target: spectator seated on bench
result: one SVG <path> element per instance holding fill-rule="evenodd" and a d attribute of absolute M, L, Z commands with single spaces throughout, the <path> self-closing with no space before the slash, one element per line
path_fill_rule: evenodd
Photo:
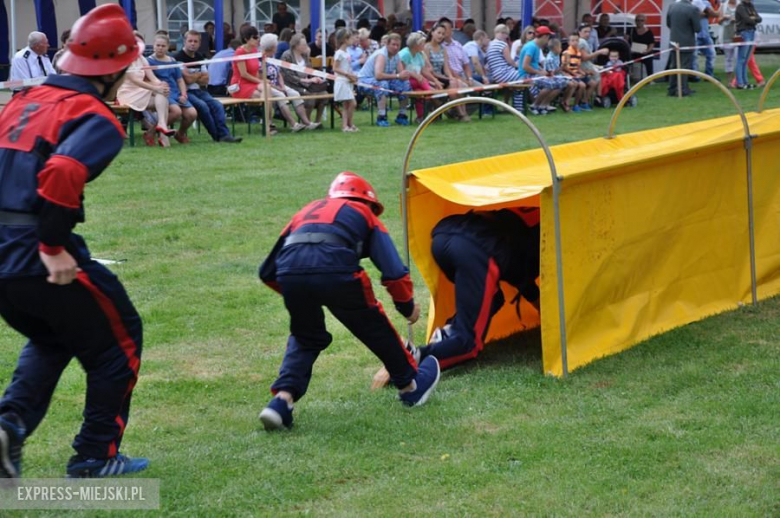
<path fill-rule="evenodd" d="M 208 92 L 215 97 L 228 97 L 227 87 L 229 83 L 231 72 L 231 61 L 212 63 L 209 67 Z M 221 58 L 226 58 L 233 57 L 236 51 L 241 45 L 240 39 L 234 39 L 229 42 L 228 48 L 221 50 L 214 55 L 214 59 Z"/>
<path fill-rule="evenodd" d="M 204 127 L 215 142 L 232 143 L 239 143 L 242 139 L 231 135 L 226 123 L 225 110 L 221 103 L 212 97 L 206 89 L 208 84 L 209 74 L 205 65 L 195 65 L 182 68 L 184 81 L 187 85 L 187 92 L 190 102 L 195 108 Z M 184 63 L 191 63 L 203 61 L 207 58 L 197 50 L 201 47 L 201 35 L 198 31 L 190 30 L 185 35 L 185 41 L 184 48 L 173 57 L 178 61 Z"/>
<path fill-rule="evenodd" d="M 283 99 L 276 103 L 281 114 L 291 127 L 293 132 L 298 132 L 305 129 L 310 130 L 314 130 L 322 125 L 319 123 L 312 123 L 307 116 L 304 106 L 304 101 L 300 99 L 295 99 L 291 102 L 301 122 L 296 122 L 291 113 L 289 107 L 289 101 L 283 100 L 287 97 L 300 97 L 297 91 L 285 85 L 283 77 L 276 65 L 270 63 L 266 63 L 266 73 L 270 89 L 268 93 L 269 97 L 278 98 Z M 263 55 L 263 59 L 273 58 L 277 49 L 278 42 L 278 38 L 274 33 L 263 35 L 260 41 L 260 48 Z"/>
<path fill-rule="evenodd" d="M 174 135 L 176 140 L 183 144 L 190 143 L 186 132 L 197 117 L 197 112 L 190 102 L 187 93 L 186 87 L 180 67 L 158 69 L 154 70 L 154 74 L 161 80 L 167 83 L 170 89 L 168 97 L 169 105 L 169 121 L 181 119 L 180 127 Z M 148 60 L 150 65 L 167 65 L 177 62 L 167 54 L 170 44 L 169 36 L 162 34 L 157 34 L 154 41 L 154 53 Z"/>
<path fill-rule="evenodd" d="M 494 30 L 494 39 L 489 43 L 486 56 L 486 60 L 489 71 L 489 78 L 491 83 L 509 83 L 520 79 L 518 70 L 510 56 L 510 49 L 507 42 L 509 38 L 509 30 L 507 26 L 503 24 L 498 24 Z M 512 104 L 515 109 L 519 111 L 523 111 L 523 93 L 520 89 L 512 92 Z"/>
<path fill-rule="evenodd" d="M 298 92 L 299 96 L 315 95 L 327 93 L 328 86 L 327 81 L 321 78 L 283 68 L 282 73 L 283 79 L 286 86 Z M 295 34 L 290 41 L 290 49 L 281 54 L 281 60 L 309 68 L 312 68 L 309 53 L 309 47 L 303 34 Z M 307 117 L 311 118 L 311 113 L 316 108 L 317 113 L 315 123 L 321 123 L 328 99 L 310 99 L 303 102 Z"/>
<path fill-rule="evenodd" d="M 488 75 L 486 69 L 486 53 L 490 40 L 486 32 L 478 29 L 473 36 L 473 41 L 469 42 L 463 46 L 465 52 L 470 59 L 473 72 L 472 78 L 480 83 L 485 84 L 488 82 Z"/>
<path fill-rule="evenodd" d="M 131 64 L 123 82 L 117 93 L 117 102 L 137 112 L 153 111 L 157 112 L 157 124 L 149 124 L 144 136 L 146 144 L 154 147 L 158 144 L 163 147 L 170 147 L 168 136 L 174 133 L 168 126 L 169 116 L 169 102 L 168 97 L 170 90 L 168 84 L 158 79 L 151 70 L 141 68 L 149 65 L 148 60 L 142 56 L 145 45 L 143 37 L 139 32 L 135 31 L 136 40 L 138 44 L 139 52 L 138 58 Z M 182 115 L 179 110 L 176 115 Z"/>
<path fill-rule="evenodd" d="M 432 69 L 433 74 L 443 87 L 453 89 L 464 88 L 468 86 L 465 82 L 456 77 L 451 70 L 448 52 L 443 43 L 446 37 L 447 27 L 446 23 L 440 22 L 433 27 L 428 36 L 428 42 L 425 47 L 425 52 Z M 464 105 L 461 105 L 456 108 L 458 116 L 458 120 L 462 122 L 471 122 Z M 450 99 L 456 99 L 462 96 L 457 94 L 450 94 Z"/>
<path fill-rule="evenodd" d="M 366 61 L 358 74 L 359 82 L 395 92 L 399 100 L 399 111 L 395 121 L 399 125 L 409 125 L 409 120 L 407 114 L 408 98 L 402 94 L 411 90 L 411 86 L 409 82 L 410 74 L 405 68 L 398 55 L 401 47 L 401 36 L 395 33 L 389 33 L 387 45 L 374 52 Z M 387 119 L 387 98 L 390 93 L 386 91 L 360 87 L 361 92 L 365 95 L 376 97 L 378 109 L 377 126 L 388 127 L 389 123 Z"/>

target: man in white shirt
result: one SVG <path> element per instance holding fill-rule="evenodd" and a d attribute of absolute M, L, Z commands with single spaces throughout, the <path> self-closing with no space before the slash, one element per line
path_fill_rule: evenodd
<path fill-rule="evenodd" d="M 16 53 L 12 61 L 11 67 L 10 80 L 19 80 L 30 79 L 52 75 L 57 75 L 47 54 L 49 47 L 49 43 L 46 35 L 41 32 L 34 31 L 29 34 L 28 39 L 28 46 Z M 20 88 L 14 90 L 19 92 Z"/>
<path fill-rule="evenodd" d="M 477 81 L 483 84 L 489 83 L 486 67 L 486 52 L 490 39 L 485 31 L 477 30 L 473 35 L 473 40 L 464 45 L 463 48 L 471 62 L 473 73 L 472 77 Z"/>

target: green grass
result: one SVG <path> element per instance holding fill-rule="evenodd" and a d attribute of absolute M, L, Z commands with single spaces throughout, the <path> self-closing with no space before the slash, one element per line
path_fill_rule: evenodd
<path fill-rule="evenodd" d="M 409 411 L 395 402 L 393 391 L 367 391 L 378 361 L 337 323 L 328 319 L 335 343 L 318 360 L 309 393 L 296 408 L 296 429 L 290 433 L 266 435 L 257 420 L 283 355 L 288 319 L 280 298 L 257 281 L 256 268 L 290 217 L 306 202 L 322 195 L 335 173 L 347 169 L 366 174 L 389 209 L 383 219 L 400 246 L 401 229 L 397 199 L 401 162 L 412 128 L 371 128 L 366 113 L 358 113 L 359 135 L 325 131 L 301 135 L 281 134 L 269 142 L 254 134 L 237 146 L 215 145 L 200 134 L 191 146 L 168 149 L 126 148 L 106 173 L 87 189 L 87 223 L 79 227 L 96 257 L 128 260 L 114 267 L 145 320 L 144 360 L 124 445 L 126 454 L 150 456 L 153 465 L 144 476 L 161 479 L 163 511 L 170 515 L 231 516 L 282 514 L 352 515 L 485 514 L 766 516 L 780 513 L 780 412 L 780 298 L 671 331 L 621 354 L 595 362 L 563 380 L 542 376 L 538 330 L 489 346 L 478 360 L 447 373 L 427 406 Z M 466 125 L 448 122 L 434 126 L 421 141 L 413 167 L 428 166 L 536 146 L 529 133 L 507 115 Z M 79 426 L 85 379 L 75 361 L 64 374 L 47 417 L 25 448 L 25 477 L 59 477 L 71 452 L 69 444 Z M 697 97 L 682 102 L 665 97 L 665 86 L 650 86 L 640 93 L 640 107 L 623 113 L 619 133 L 730 114 L 734 108 L 711 86 L 699 84 Z M 588 115 L 559 114 L 533 119 L 551 144 L 600 137 L 606 132 L 611 112 L 599 109 Z M 23 339 L 5 326 L 0 327 L 0 385 L 9 381 Z M 745 109 L 755 109 L 759 92 L 735 92 Z M 768 74 L 780 65 L 777 55 L 758 57 Z M 415 271 L 418 299 L 427 304 L 427 291 Z M 769 107 L 780 106 L 780 85 L 769 98 Z M 391 317 L 404 330 L 400 316 Z"/>

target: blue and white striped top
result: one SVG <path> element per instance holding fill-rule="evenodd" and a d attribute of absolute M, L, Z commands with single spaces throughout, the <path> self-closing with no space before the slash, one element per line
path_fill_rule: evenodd
<path fill-rule="evenodd" d="M 497 83 L 509 81 L 518 79 L 519 75 L 517 69 L 509 65 L 504 57 L 503 52 L 508 46 L 506 42 L 494 39 L 489 44 L 486 55 L 486 60 L 489 72 L 491 82 Z"/>

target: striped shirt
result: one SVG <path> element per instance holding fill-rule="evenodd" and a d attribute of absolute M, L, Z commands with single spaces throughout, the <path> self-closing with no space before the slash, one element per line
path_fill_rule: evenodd
<path fill-rule="evenodd" d="M 487 65 L 490 71 L 490 80 L 493 82 L 503 82 L 518 79 L 519 75 L 516 68 L 509 65 L 504 57 L 503 52 L 508 46 L 506 42 L 494 39 L 489 44 L 486 56 Z"/>
<path fill-rule="evenodd" d="M 580 49 L 570 45 L 564 53 L 567 59 L 568 63 L 568 69 L 571 73 L 575 73 L 580 70 L 581 61 L 581 53 Z"/>

